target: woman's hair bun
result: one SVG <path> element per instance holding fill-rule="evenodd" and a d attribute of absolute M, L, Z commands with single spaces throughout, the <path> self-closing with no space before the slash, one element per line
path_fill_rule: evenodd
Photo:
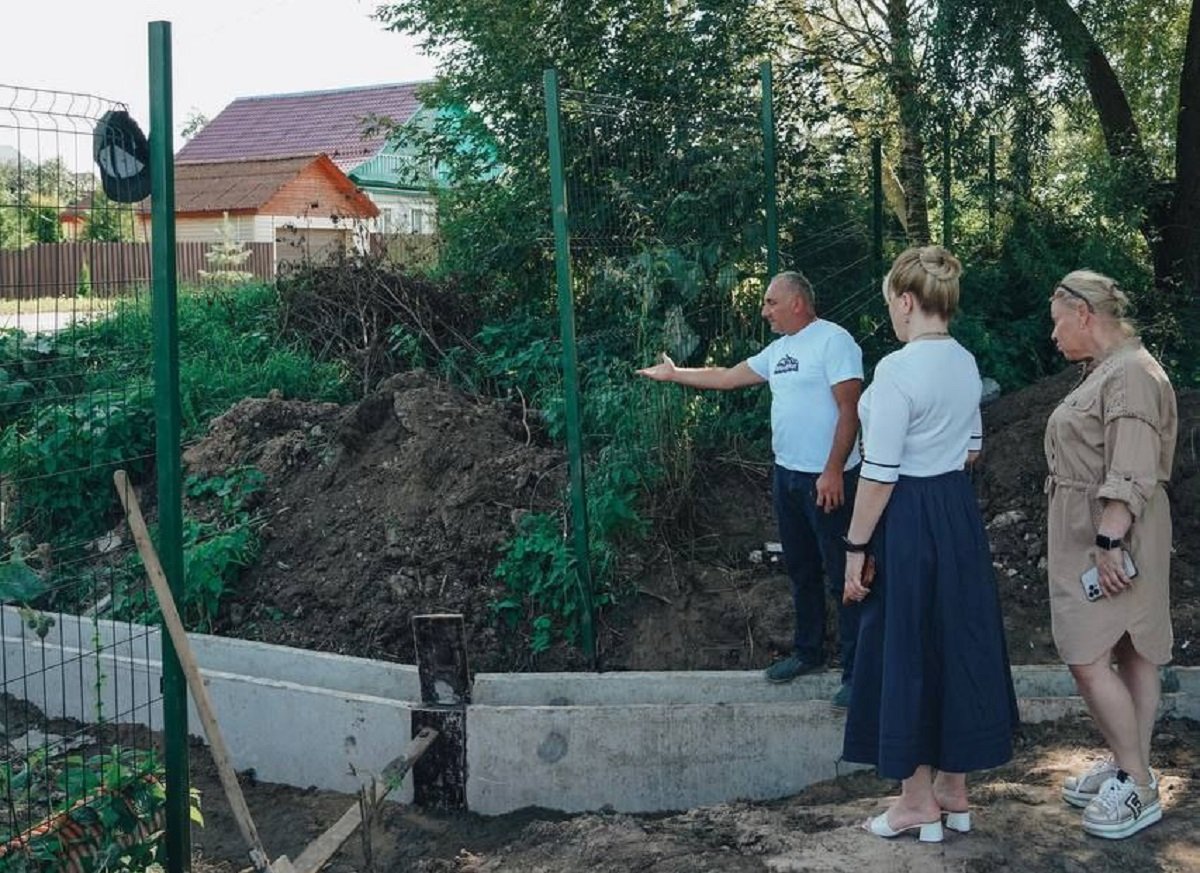
<path fill-rule="evenodd" d="M 932 245 L 923 247 L 919 251 L 919 261 L 921 265 L 929 275 L 936 279 L 944 281 L 952 281 L 958 279 L 962 272 L 962 266 L 958 259 L 941 246 Z"/>

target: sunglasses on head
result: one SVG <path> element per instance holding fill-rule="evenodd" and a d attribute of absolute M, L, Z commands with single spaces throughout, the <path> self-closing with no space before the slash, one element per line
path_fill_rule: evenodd
<path fill-rule="evenodd" d="M 1090 312 L 1095 312 L 1095 308 L 1091 301 L 1080 292 L 1064 284 L 1057 284 L 1055 291 L 1060 290 L 1065 292 L 1069 295 L 1082 301 Z"/>

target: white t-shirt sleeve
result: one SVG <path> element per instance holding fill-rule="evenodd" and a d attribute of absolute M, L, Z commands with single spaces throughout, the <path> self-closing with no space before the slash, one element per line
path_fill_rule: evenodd
<path fill-rule="evenodd" d="M 981 411 L 977 406 L 972 421 L 971 432 L 968 444 L 968 451 L 973 452 L 978 452 L 982 451 L 983 437 L 983 431 Z"/>
<path fill-rule="evenodd" d="M 754 373 L 763 379 L 769 381 L 770 377 L 772 347 L 774 343 L 769 344 L 760 351 L 746 360 L 747 364 Z"/>
<path fill-rule="evenodd" d="M 839 330 L 830 338 L 824 358 L 826 377 L 830 386 L 851 379 L 863 379 L 862 350 L 849 333 Z"/>
<path fill-rule="evenodd" d="M 862 460 L 861 476 L 866 479 L 889 484 L 898 480 L 905 439 L 909 428 L 912 401 L 902 390 L 888 367 L 881 363 L 876 369 L 873 382 L 870 388 L 869 416 L 864 433 L 864 456 Z"/>

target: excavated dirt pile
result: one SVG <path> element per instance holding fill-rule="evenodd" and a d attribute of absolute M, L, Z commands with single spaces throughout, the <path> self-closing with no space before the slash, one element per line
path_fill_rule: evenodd
<path fill-rule="evenodd" d="M 345 407 L 268 398 L 244 400 L 212 423 L 209 434 L 186 454 L 189 471 L 217 476 L 232 466 L 252 463 L 265 473 L 266 544 L 258 563 L 247 571 L 221 613 L 217 632 L 313 649 L 412 662 L 410 616 L 423 612 L 460 612 L 465 615 L 474 670 L 565 669 L 586 667 L 578 651 L 560 643 L 535 659 L 521 631 L 498 621 L 490 606 L 502 592 L 493 571 L 522 513 L 562 510 L 566 462 L 560 450 L 546 447 L 521 409 L 466 395 L 421 372 L 392 377 L 361 403 Z M 619 606 L 598 623 L 599 664 L 606 669 L 756 669 L 789 649 L 791 617 L 789 589 L 780 564 L 763 545 L 777 539 L 765 466 L 714 462 L 700 471 L 691 528 L 686 532 L 656 528 L 653 536 L 622 557 Z M 992 403 L 985 410 L 985 454 L 975 478 L 990 536 L 1014 663 L 1055 663 L 1045 579 L 1045 466 L 1041 440 L 1046 418 L 1078 378 L 1075 367 Z M 1181 391 L 1179 443 L 1170 491 L 1176 532 L 1172 577 L 1176 664 L 1200 664 L 1200 463 L 1194 445 L 1200 422 L 1200 393 Z"/>
<path fill-rule="evenodd" d="M 450 611 L 464 613 L 475 669 L 492 670 L 513 668 L 527 647 L 516 635 L 498 627 L 490 605 L 501 591 L 492 572 L 522 513 L 560 508 L 565 468 L 562 452 L 538 446 L 518 411 L 464 394 L 420 372 L 389 378 L 360 403 L 347 407 L 267 398 L 242 401 L 212 423 L 208 435 L 184 456 L 189 472 L 216 476 L 236 465 L 253 464 L 267 476 L 266 493 L 258 509 L 268 517 L 263 553 L 222 610 L 216 632 L 318 650 L 412 662 L 411 615 Z"/>

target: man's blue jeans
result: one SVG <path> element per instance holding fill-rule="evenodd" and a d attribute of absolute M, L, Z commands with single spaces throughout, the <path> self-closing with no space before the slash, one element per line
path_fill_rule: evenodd
<path fill-rule="evenodd" d="M 819 474 L 798 472 L 774 465 L 773 500 L 786 567 L 790 579 L 795 613 L 794 656 L 808 663 L 824 664 L 825 597 L 822 576 L 826 576 L 830 595 L 837 605 L 839 637 L 843 682 L 849 681 L 852 674 L 858 631 L 860 607 L 857 603 L 849 607 L 842 605 L 845 563 L 844 537 L 851 517 L 859 471 L 858 466 L 844 473 L 844 504 L 829 514 L 816 505 L 816 483 Z"/>

